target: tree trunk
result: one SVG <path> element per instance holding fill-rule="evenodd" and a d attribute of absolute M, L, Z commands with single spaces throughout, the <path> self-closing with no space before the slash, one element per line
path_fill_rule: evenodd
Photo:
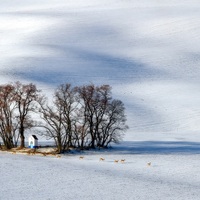
<path fill-rule="evenodd" d="M 57 146 L 59 155 L 61 153 L 63 153 L 63 149 L 62 142 L 60 137 L 58 137 L 57 140 Z"/>
<path fill-rule="evenodd" d="M 21 141 L 20 148 L 24 148 L 25 146 L 25 140 L 24 133 L 24 129 L 22 126 L 20 129 L 20 137 Z"/>
<path fill-rule="evenodd" d="M 25 147 L 25 139 L 24 135 L 20 135 L 21 143 L 20 147 L 23 148 Z"/>
<path fill-rule="evenodd" d="M 84 148 L 84 139 L 83 132 L 81 138 L 81 142 L 80 149 L 83 150 Z"/>
<path fill-rule="evenodd" d="M 96 139 L 94 135 L 92 133 L 91 136 L 91 142 L 90 147 L 93 149 L 95 149 L 95 139 Z"/>

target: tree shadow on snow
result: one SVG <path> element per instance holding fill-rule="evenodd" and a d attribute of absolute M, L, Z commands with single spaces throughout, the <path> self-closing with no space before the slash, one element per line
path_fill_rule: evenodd
<path fill-rule="evenodd" d="M 114 144 L 113 148 L 113 152 L 117 154 L 155 154 L 159 155 L 166 154 L 200 154 L 200 142 L 196 142 L 178 141 L 138 141 L 134 142 L 130 141 L 125 141 L 120 144 L 115 146 Z"/>

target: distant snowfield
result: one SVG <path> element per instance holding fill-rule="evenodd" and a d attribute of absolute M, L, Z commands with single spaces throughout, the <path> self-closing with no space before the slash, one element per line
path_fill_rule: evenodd
<path fill-rule="evenodd" d="M 2 0 L 0 4 L 0 82 L 4 83 L 18 80 L 35 83 L 45 92 L 51 92 L 58 84 L 68 82 L 75 85 L 92 83 L 97 84 L 110 84 L 113 88 L 113 96 L 125 102 L 127 112 L 128 122 L 130 129 L 128 134 L 135 132 L 147 132 L 198 131 L 200 127 L 200 92 L 199 88 L 200 66 L 200 47 L 199 43 L 200 37 L 200 4 L 198 0 L 181 0 L 144 0 L 140 1 L 134 0 L 105 0 L 99 1 L 87 0 L 83 1 L 61 0 L 39 0 L 34 1 L 26 0 Z"/>

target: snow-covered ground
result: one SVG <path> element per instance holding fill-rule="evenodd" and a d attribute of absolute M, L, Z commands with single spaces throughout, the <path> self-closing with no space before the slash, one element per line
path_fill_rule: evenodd
<path fill-rule="evenodd" d="M 36 83 L 46 93 L 50 92 L 60 83 L 69 82 L 75 85 L 92 83 L 99 84 L 110 84 L 113 88 L 113 96 L 123 100 L 126 106 L 128 121 L 130 128 L 129 134 L 135 131 L 145 132 L 164 131 L 168 132 L 196 131 L 200 130 L 200 92 L 199 87 L 200 67 L 199 46 L 200 34 L 200 4 L 198 0 L 140 0 L 98 0 L 47 0 L 1 0 L 0 5 L 0 81 L 2 83 L 18 80 Z"/>
<path fill-rule="evenodd" d="M 0 171 L 1 175 L 0 180 L 0 199 L 5 200 L 25 200 L 29 199 L 32 200 L 36 199 L 41 200 L 61 200 L 66 199 L 73 200 L 77 199 L 88 200 L 114 200 L 118 199 L 135 200 L 157 199 L 168 200 L 183 200 L 187 199 L 198 200 L 200 197 L 200 189 L 199 185 L 200 175 L 200 139 L 191 138 L 189 134 L 178 135 L 174 134 L 166 136 L 166 134 L 152 134 L 152 137 L 144 141 L 145 137 L 145 132 L 135 141 L 125 141 L 118 146 L 114 146 L 112 149 L 96 151 L 87 151 L 80 153 L 66 154 L 59 158 L 52 156 L 45 157 L 37 155 L 33 156 L 0 152 Z M 103 161 L 99 161 L 100 156 L 106 159 Z M 121 159 L 125 159 L 124 163 L 119 162 Z M 79 160 L 80 155 L 85 157 Z M 147 166 L 150 161 L 152 166 Z M 196 138 L 200 138 L 200 134 L 198 134 Z M 119 160 L 118 164 L 113 161 Z"/>
<path fill-rule="evenodd" d="M 79 160 L 79 154 L 65 155 L 60 158 L 22 155 L 14 155 L 0 151 L 0 199 L 12 200 L 35 199 L 99 199 L 133 199 L 137 200 L 150 199 L 196 200 L 200 199 L 200 191 L 199 187 L 200 173 L 200 86 L 200 4 L 199 0 L 89 0 L 0 0 L 0 84 L 19 80 L 23 82 L 34 82 L 46 94 L 50 94 L 57 85 L 65 82 L 69 82 L 75 85 L 92 83 L 97 84 L 110 84 L 113 88 L 113 96 L 120 99 L 125 103 L 129 129 L 122 143 L 111 151 L 85 152 L 83 160 Z M 115 159 L 127 159 L 124 164 L 114 162 Z M 105 157 L 105 162 L 98 162 L 101 156 Z M 146 165 L 149 162 L 153 163 L 150 167 Z"/>

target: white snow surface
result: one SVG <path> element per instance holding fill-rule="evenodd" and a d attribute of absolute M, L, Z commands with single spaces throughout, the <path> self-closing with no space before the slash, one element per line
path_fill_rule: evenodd
<path fill-rule="evenodd" d="M 125 104 L 129 128 L 124 138 L 124 142 L 110 150 L 90 151 L 64 155 L 60 158 L 49 156 L 43 157 L 38 155 L 32 156 L 0 152 L 0 199 L 4 200 L 23 199 L 53 200 L 58 199 L 108 200 L 113 199 L 141 200 L 152 199 L 173 200 L 200 199 L 200 190 L 199 186 L 200 174 L 200 92 L 199 88 L 200 80 L 200 4 L 199 0 L 89 0 L 0 0 L 0 84 L 16 81 L 35 83 L 46 94 L 51 94 L 57 85 L 67 82 L 75 85 L 90 84 L 110 84 L 113 89 L 113 96 L 122 100 Z M 115 159 L 126 159 L 125 163 L 114 163 Z M 104 157 L 106 161 L 100 162 L 99 157 Z M 80 155 L 84 156 L 84 160 L 79 160 Z M 153 163 L 148 166 L 148 162 Z"/>
<path fill-rule="evenodd" d="M 0 182 L 0 200 L 25 200 L 29 199 L 32 200 L 36 199 L 41 200 L 61 200 L 65 199 L 74 200 L 80 199 L 85 200 L 114 200 L 118 199 L 135 200 L 157 199 L 168 200 L 183 200 L 187 199 L 198 200 L 200 197 L 200 189 L 199 185 L 200 175 L 199 171 L 200 161 L 200 134 L 196 135 L 196 139 L 191 137 L 189 133 L 181 134 L 151 134 L 151 138 L 146 137 L 146 133 L 142 133 L 139 137 L 135 137 L 116 146 L 111 149 L 77 152 L 62 155 L 60 159 L 53 156 L 48 156 L 13 154 L 4 152 L 0 152 L 0 171 L 1 175 Z M 124 163 L 117 163 L 113 161 L 121 159 L 125 159 Z M 106 159 L 103 161 L 99 161 L 100 156 Z M 79 156 L 85 156 L 80 161 Z M 147 166 L 150 161 L 152 166 Z"/>
<path fill-rule="evenodd" d="M 23 82 L 34 82 L 45 93 L 50 94 L 57 85 L 67 82 L 75 85 L 79 85 L 92 83 L 97 84 L 110 84 L 113 88 L 113 96 L 120 99 L 125 103 L 130 135 L 133 131 L 142 132 L 149 132 L 200 131 L 200 95 L 199 84 L 200 70 L 199 66 L 200 62 L 199 54 L 200 50 L 200 4 L 198 0 L 139 0 L 83 0 L 47 0 L 0 0 L 0 84 L 19 80 Z"/>

